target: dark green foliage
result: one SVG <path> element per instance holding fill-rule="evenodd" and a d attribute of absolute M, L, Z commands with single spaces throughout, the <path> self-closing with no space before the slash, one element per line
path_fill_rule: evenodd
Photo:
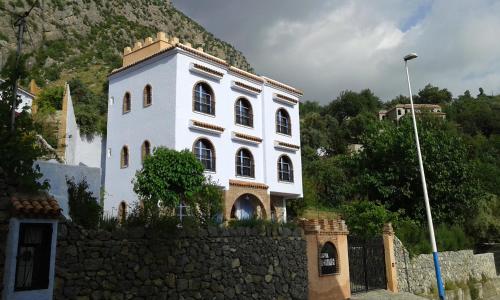
<path fill-rule="evenodd" d="M 217 217 L 221 216 L 223 199 L 223 190 L 213 182 L 209 178 L 195 194 L 187 199 L 187 203 L 191 209 L 192 216 L 202 224 L 218 223 Z"/>
<path fill-rule="evenodd" d="M 432 86 L 431 84 L 427 84 L 424 88 L 418 92 L 418 95 L 414 96 L 414 102 L 421 104 L 444 104 L 452 102 L 452 94 L 446 89 L 439 89 L 439 87 Z"/>
<path fill-rule="evenodd" d="M 326 106 L 326 113 L 334 117 L 338 120 L 339 124 L 341 124 L 346 120 L 351 117 L 355 117 L 362 112 L 369 112 L 376 114 L 382 106 L 380 99 L 374 95 L 372 91 L 368 89 L 365 89 L 358 93 L 351 91 L 345 91 L 341 92 L 340 96 L 336 99 Z"/>
<path fill-rule="evenodd" d="M 60 86 L 53 86 L 51 87 L 47 87 L 41 91 L 39 95 L 37 95 L 37 103 L 39 112 L 45 110 L 51 112 L 55 110 L 62 110 L 62 100 L 64 92 L 64 88 Z"/>
<path fill-rule="evenodd" d="M 6 81 L 0 87 L 0 160 L 0 167 L 6 174 L 10 184 L 15 186 L 24 191 L 35 191 L 41 189 L 45 189 L 49 186 L 47 182 L 41 184 L 37 182 L 42 176 L 38 168 L 33 168 L 34 161 L 45 154 L 45 150 L 38 145 L 36 135 L 35 127 L 28 111 L 23 109 L 21 113 L 16 116 L 15 129 L 12 133 L 10 129 L 11 111 L 11 105 L 14 94 L 12 87 L 13 80 L 16 78 L 24 78 L 26 75 L 24 65 L 24 57 L 20 61 L 19 68 L 15 68 L 15 56 L 11 55 L 0 74 Z M 16 95 L 16 107 L 21 103 L 20 98 Z"/>
<path fill-rule="evenodd" d="M 178 206 L 180 202 L 189 199 L 199 192 L 205 179 L 203 172 L 204 169 L 201 163 L 196 159 L 192 153 L 186 150 L 180 152 L 161 147 L 155 149 L 152 155 L 146 158 L 142 169 L 136 173 L 134 181 L 134 190 L 145 204 L 155 205 L 159 203 L 163 208 L 174 209 Z"/>
<path fill-rule="evenodd" d="M 365 149 L 355 159 L 361 189 L 367 193 L 369 199 L 382 201 L 392 210 L 404 209 L 407 215 L 418 220 L 425 220 L 424 204 L 412 124 L 410 118 L 404 118 L 398 126 L 386 125 L 380 130 L 366 136 L 362 140 Z M 474 166 L 468 158 L 468 150 L 463 141 L 458 134 L 437 118 L 421 118 L 419 125 L 419 132 L 430 201 L 436 223 L 459 223 L 464 222 L 475 207 L 475 199 L 479 196 L 478 181 L 474 176 Z"/>
<path fill-rule="evenodd" d="M 397 221 L 398 214 L 390 211 L 380 203 L 364 200 L 356 201 L 340 206 L 340 211 L 343 219 L 345 220 L 350 232 L 351 233 L 359 237 L 368 238 L 378 236 L 382 234 L 383 225 L 389 222 Z"/>
<path fill-rule="evenodd" d="M 395 235 L 401 240 L 412 256 L 415 255 L 432 253 L 432 248 L 430 242 L 428 227 L 426 223 L 421 223 L 408 219 L 404 219 L 395 223 Z M 435 233 L 437 246 L 439 251 L 455 251 L 465 249 L 469 249 L 473 247 L 473 240 L 467 235 L 462 226 L 441 224 L 442 225 L 435 226 Z"/>
<path fill-rule="evenodd" d="M 105 133 L 106 127 L 106 120 L 107 102 L 105 94 L 98 95 L 93 92 L 79 79 L 75 78 L 68 82 L 70 88 L 75 111 L 75 115 L 80 131 L 81 135 L 91 135 L 94 133 Z"/>
<path fill-rule="evenodd" d="M 90 229 L 97 229 L 102 213 L 102 209 L 97 200 L 88 189 L 88 182 L 84 179 L 78 183 L 74 183 L 74 178 L 66 178 L 68 189 L 68 194 L 69 214 L 73 222 L 80 225 L 85 228 Z"/>

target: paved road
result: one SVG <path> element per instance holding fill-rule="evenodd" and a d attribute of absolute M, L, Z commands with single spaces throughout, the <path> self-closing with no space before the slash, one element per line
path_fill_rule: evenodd
<path fill-rule="evenodd" d="M 351 300 L 427 300 L 429 299 L 425 298 L 409 293 L 392 293 L 386 290 L 379 290 L 375 291 L 372 291 L 367 293 L 355 294 L 351 297 Z"/>

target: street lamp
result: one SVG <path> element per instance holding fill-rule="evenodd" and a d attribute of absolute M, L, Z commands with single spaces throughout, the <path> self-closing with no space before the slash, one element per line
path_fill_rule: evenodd
<path fill-rule="evenodd" d="M 438 259 L 438 252 L 436 244 L 434 230 L 428 195 L 427 188 L 423 163 L 420 146 L 418 133 L 416 120 L 411 88 L 409 73 L 408 68 L 408 61 L 414 59 L 418 57 L 416 53 L 410 53 L 404 57 L 409 92 L 412 116 L 417 151 L 422 184 L 427 218 L 430 238 L 432 247 L 434 264 L 436 276 L 439 298 L 443 300 L 445 299 L 445 295 L 442 281 L 440 267 Z"/>

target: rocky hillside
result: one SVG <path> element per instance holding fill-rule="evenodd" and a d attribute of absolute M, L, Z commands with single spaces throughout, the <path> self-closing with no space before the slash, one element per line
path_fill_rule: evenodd
<path fill-rule="evenodd" d="M 53 82 L 57 83 L 77 77 L 98 95 L 104 93 L 103 85 L 109 72 L 122 64 L 120 55 L 124 47 L 131 45 L 136 41 L 148 36 L 154 36 L 157 31 L 164 31 L 169 36 L 177 36 L 183 42 L 189 42 L 195 47 L 202 47 L 209 53 L 226 60 L 237 67 L 251 71 L 251 67 L 242 54 L 231 45 L 218 39 L 198 24 L 173 7 L 169 0 L 136 0 L 132 1 L 118 0 L 38 0 L 39 4 L 33 11 L 29 18 L 29 34 L 25 35 L 26 52 L 29 52 L 28 64 L 31 76 L 42 86 Z M 12 26 L 13 20 L 11 12 L 24 12 L 32 0 L 0 0 L 0 66 L 5 62 L 9 50 L 15 49 L 15 31 Z M 28 78 L 22 83 L 27 84 Z"/>

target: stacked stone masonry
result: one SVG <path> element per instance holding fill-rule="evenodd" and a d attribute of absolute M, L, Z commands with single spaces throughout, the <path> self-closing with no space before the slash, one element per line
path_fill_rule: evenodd
<path fill-rule="evenodd" d="M 439 258 L 443 281 L 450 283 L 463 283 L 472 280 L 480 281 L 486 278 L 496 278 L 496 271 L 493 253 L 474 254 L 472 250 L 463 250 L 454 252 L 439 252 Z M 422 254 L 410 259 L 408 252 L 400 240 L 395 236 L 394 244 L 394 248 L 397 271 L 398 285 L 400 291 L 409 292 L 417 294 L 425 293 L 429 293 L 432 287 L 436 286 L 433 259 L 432 254 Z"/>
<path fill-rule="evenodd" d="M 154 234 L 145 228 L 136 228 L 111 232 L 101 231 L 87 231 L 70 223 L 61 223 L 59 229 L 56 265 L 55 299 L 307 299 L 307 272 L 306 243 L 300 230 L 291 230 L 283 227 L 254 229 L 246 228 L 220 228 L 212 227 L 191 232 L 182 231 L 174 237 L 170 234 Z"/>

